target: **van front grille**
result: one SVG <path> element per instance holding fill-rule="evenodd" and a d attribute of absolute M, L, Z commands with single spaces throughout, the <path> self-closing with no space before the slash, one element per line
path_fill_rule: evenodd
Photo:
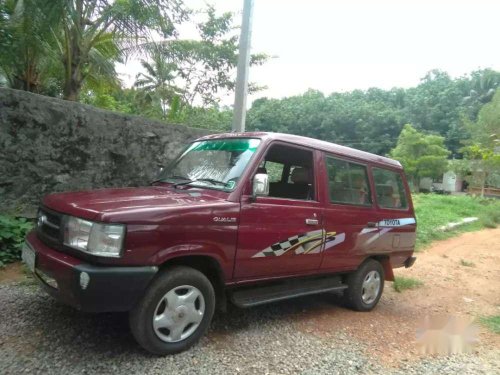
<path fill-rule="evenodd" d="M 55 245 L 62 245 L 63 239 L 63 234 L 62 230 L 63 224 L 63 215 L 54 211 L 48 209 L 44 207 L 40 207 L 38 212 L 37 231 L 38 235 L 41 240 L 49 245 L 55 246 L 58 248 L 60 247 Z"/>

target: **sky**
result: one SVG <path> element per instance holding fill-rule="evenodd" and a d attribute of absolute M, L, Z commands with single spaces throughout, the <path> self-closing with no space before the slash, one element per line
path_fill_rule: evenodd
<path fill-rule="evenodd" d="M 350 91 L 356 89 L 404 87 L 416 86 L 424 75 L 432 69 L 444 70 L 456 78 L 479 68 L 492 68 L 500 71 L 499 24 L 500 0 L 279 0 L 254 0 L 252 52 L 266 53 L 274 57 L 263 66 L 250 68 L 250 81 L 269 87 L 249 97 L 249 103 L 260 97 L 278 98 L 300 94 L 311 88 L 325 93 Z M 240 24 L 243 0 L 185 0 L 188 5 L 194 8 L 202 8 L 205 3 L 213 4 L 218 11 L 231 11 L 236 13 L 235 20 Z M 139 70 L 139 64 L 132 60 L 127 65 L 117 67 L 124 81 L 130 85 Z M 191 37 L 192 31 L 184 28 L 180 37 Z M 221 102 L 228 105 L 232 104 L 232 97 L 224 97 Z"/>

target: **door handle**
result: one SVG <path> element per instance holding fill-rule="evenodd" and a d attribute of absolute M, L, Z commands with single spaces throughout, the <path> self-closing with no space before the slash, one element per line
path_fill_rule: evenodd
<path fill-rule="evenodd" d="M 319 223 L 318 219 L 308 218 L 304 220 L 307 225 L 318 225 Z"/>
<path fill-rule="evenodd" d="M 377 227 L 377 223 L 375 222 L 368 222 L 367 225 L 368 228 L 373 228 Z"/>

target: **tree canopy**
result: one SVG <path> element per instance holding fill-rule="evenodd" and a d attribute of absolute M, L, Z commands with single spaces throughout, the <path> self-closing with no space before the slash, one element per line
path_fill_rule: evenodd
<path fill-rule="evenodd" d="M 420 179 L 423 177 L 430 177 L 435 178 L 440 176 L 447 169 L 449 152 L 444 145 L 444 137 L 430 134 L 429 135 L 419 132 L 408 123 L 402 130 L 395 148 L 390 153 L 391 157 L 401 162 L 405 170 L 406 175 L 409 176 L 414 188 L 418 190 Z"/>
<path fill-rule="evenodd" d="M 409 89 L 395 88 L 388 90 L 373 88 L 365 91 L 357 90 L 351 92 L 326 94 L 311 90 L 302 95 L 294 96 L 282 99 L 259 99 L 254 102 L 248 117 L 248 128 L 255 130 L 282 131 L 326 140 L 357 148 L 385 156 L 395 146 L 404 124 L 410 123 L 417 130 L 442 136 L 446 146 L 456 158 L 462 157 L 461 151 L 464 141 L 470 138 L 470 130 L 466 125 L 467 121 L 474 122 L 481 107 L 492 99 L 491 89 L 500 86 L 500 73 L 487 69 L 473 72 L 468 76 L 452 79 L 447 73 L 435 70 L 426 75 L 418 86 Z"/>
<path fill-rule="evenodd" d="M 489 185 L 500 187 L 500 89 L 497 89 L 490 103 L 485 104 L 480 110 L 477 117 L 477 121 L 473 122 L 469 121 L 467 125 L 471 138 L 464 141 L 465 146 L 462 149 L 464 155 L 464 159 L 453 163 L 454 169 L 464 175 L 469 175 L 470 182 L 482 188 L 482 194 L 484 194 L 484 186 Z"/>

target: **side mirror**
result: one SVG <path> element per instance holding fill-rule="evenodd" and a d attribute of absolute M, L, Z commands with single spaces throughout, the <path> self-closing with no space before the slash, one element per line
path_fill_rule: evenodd
<path fill-rule="evenodd" d="M 254 176 L 253 182 L 252 193 L 252 194 L 254 198 L 258 196 L 265 196 L 269 195 L 269 178 L 267 174 L 259 173 Z"/>

